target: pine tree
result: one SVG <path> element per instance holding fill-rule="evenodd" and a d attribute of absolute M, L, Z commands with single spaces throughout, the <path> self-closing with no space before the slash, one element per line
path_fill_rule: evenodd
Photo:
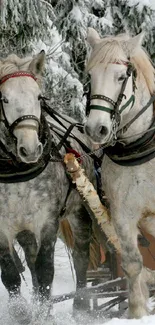
<path fill-rule="evenodd" d="M 112 32 L 116 34 L 126 32 L 133 36 L 143 31 L 145 32 L 145 41 L 143 45 L 147 50 L 151 56 L 152 59 L 155 63 L 155 56 L 154 52 L 155 42 L 155 30 L 154 26 L 155 14 L 155 10 L 151 8 L 151 5 L 147 5 L 140 1 L 136 0 L 134 0 L 135 4 L 133 6 L 133 1 L 129 0 L 110 0 L 111 16 L 112 14 L 113 22 L 113 28 Z"/>
<path fill-rule="evenodd" d="M 106 15 L 106 1 L 102 1 L 96 0 L 97 1 L 79 0 L 68 0 L 67 2 L 63 0 L 59 0 L 55 6 L 55 10 L 57 18 L 55 23 L 59 31 L 62 35 L 66 42 L 69 42 L 69 46 L 67 49 L 69 52 L 71 58 L 71 62 L 75 70 L 78 74 L 81 81 L 83 81 L 84 76 L 83 72 L 85 68 L 85 61 L 87 50 L 86 35 L 88 26 L 96 28 L 99 32 L 103 30 L 107 34 L 110 30 L 111 22 L 103 18 L 104 15 Z"/>
<path fill-rule="evenodd" d="M 88 81 L 88 77 L 85 72 L 85 64 L 86 54 L 88 49 L 88 45 L 86 41 L 87 27 L 91 26 L 95 28 L 100 31 L 104 30 L 107 34 L 110 30 L 111 22 L 107 19 L 102 17 L 106 14 L 107 7 L 105 1 L 97 0 L 68 0 L 67 2 L 63 0 L 58 0 L 56 4 L 54 1 L 54 8 L 56 16 L 55 24 L 59 32 L 62 36 L 65 41 L 64 45 L 62 46 L 64 54 L 66 52 L 70 59 L 70 69 L 75 77 L 78 81 L 76 86 L 73 82 L 73 86 L 70 93 L 72 94 L 69 102 L 68 103 L 71 108 L 70 112 L 66 107 L 68 113 L 81 120 L 84 118 L 85 112 L 85 100 L 83 97 L 84 88 L 86 88 Z M 64 64 L 62 59 L 61 63 L 63 67 L 68 71 Z"/>
<path fill-rule="evenodd" d="M 42 1 L 38 0 L 1 0 L 0 15 L 0 56 L 13 52 L 20 54 L 24 54 L 32 49 L 32 42 L 35 40 L 39 40 L 40 38 L 47 37 L 49 33 L 48 18 L 48 12 L 47 8 Z"/>
<path fill-rule="evenodd" d="M 47 52 L 47 60 L 45 76 L 45 95 L 50 98 L 50 103 L 55 109 L 75 117 L 77 120 L 82 121 L 85 115 L 85 98 L 82 96 L 88 83 L 89 78 L 85 72 L 85 62 L 89 47 L 86 41 L 87 28 L 92 27 L 96 29 L 102 37 L 108 34 L 115 34 L 125 32 L 135 35 L 144 29 L 146 33 L 146 39 L 144 45 L 149 52 L 153 60 L 155 60 L 154 48 L 155 38 L 155 30 L 153 23 L 155 16 L 155 10 L 149 6 L 137 0 L 0 0 L 0 57 L 5 56 L 13 52 L 23 56 L 29 53 L 36 53 L 43 49 Z"/>

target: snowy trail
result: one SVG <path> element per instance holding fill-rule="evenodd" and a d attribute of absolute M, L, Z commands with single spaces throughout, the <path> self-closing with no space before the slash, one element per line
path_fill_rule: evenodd
<path fill-rule="evenodd" d="M 155 325 L 155 316 L 146 316 L 139 320 L 135 320 L 121 319 L 115 318 L 111 319 L 99 318 L 100 319 L 82 317 L 82 315 L 79 316 L 79 319 L 76 323 L 72 316 L 72 300 L 70 300 L 55 304 L 52 312 L 54 316 L 54 324 L 52 319 L 45 322 L 38 321 L 36 322 L 32 321 L 30 325 L 90 325 L 88 324 L 95 325 L 143 325 Z M 67 253 L 63 244 L 59 239 L 56 246 L 55 263 L 55 276 L 53 286 L 53 294 L 56 295 L 69 292 L 75 290 L 75 285 L 72 274 L 70 264 Z M 8 308 L 7 303 L 8 299 L 8 295 L 4 287 L 0 281 L 0 325 L 19 325 L 14 323 L 13 323 L 8 313 Z M 28 269 L 25 270 L 24 275 L 26 279 L 26 284 L 22 279 L 22 293 L 29 303 L 31 303 L 31 277 Z"/>

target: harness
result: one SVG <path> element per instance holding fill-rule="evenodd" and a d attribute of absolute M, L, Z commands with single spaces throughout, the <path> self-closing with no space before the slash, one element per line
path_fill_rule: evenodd
<path fill-rule="evenodd" d="M 111 146 L 105 149 L 105 152 L 111 160 L 120 165 L 125 166 L 134 166 L 142 164 L 154 158 L 155 158 L 155 122 L 154 120 L 150 128 L 150 131 L 145 134 L 144 136 L 132 143 L 127 145 L 123 145 L 122 143 L 116 143 L 113 147 Z M 154 128 L 153 130 L 151 129 Z"/>
<path fill-rule="evenodd" d="M 43 152 L 37 163 L 28 164 L 18 161 L 17 157 L 13 153 L 3 142 L 4 141 L 0 140 L 0 182 L 5 183 L 11 183 L 24 182 L 34 178 L 40 174 L 46 167 L 50 159 L 51 149 L 51 142 L 50 129 L 45 117 L 43 113 L 41 115 L 40 121 L 36 116 L 32 115 L 24 115 L 18 118 L 10 125 L 6 116 L 3 104 L 8 102 L 7 98 L 4 97 L 0 91 L 0 107 L 3 118 L 2 120 L 2 116 L 0 122 L 4 123 L 9 138 L 11 142 L 12 146 L 16 147 L 16 142 L 17 140 L 13 132 L 15 128 L 24 128 L 35 129 L 38 133 L 40 141 L 43 146 Z M 17 72 L 4 76 L 0 81 L 0 85 L 7 81 L 9 78 L 28 77 L 33 78 L 36 82 L 36 79 L 34 75 L 30 73 L 23 71 L 17 71 Z M 27 120 L 33 120 L 37 122 L 37 125 L 19 125 L 19 123 Z"/>
<path fill-rule="evenodd" d="M 49 161 L 61 161 L 63 164 L 63 159 L 60 153 L 60 149 L 61 149 L 63 145 L 67 152 L 73 152 L 80 162 L 80 154 L 73 149 L 70 145 L 68 140 L 68 136 L 69 136 L 78 142 L 82 148 L 87 154 L 91 153 L 90 149 L 71 132 L 76 125 L 80 132 L 83 132 L 83 125 L 79 123 L 71 123 L 67 118 L 63 117 L 46 103 L 46 98 L 39 96 L 40 98 L 42 112 L 40 121 L 33 115 L 24 115 L 17 119 L 10 125 L 7 119 L 3 105 L 4 102 L 7 103 L 7 98 L 4 97 L 0 91 L 0 107 L 3 117 L 0 121 L 4 124 L 12 143 L 15 147 L 17 140 L 13 133 L 15 128 L 24 128 L 25 125 L 19 125 L 20 122 L 30 119 L 37 121 L 37 129 L 40 141 L 43 145 L 43 152 L 40 158 L 37 163 L 28 164 L 18 161 L 17 157 L 10 150 L 8 146 L 7 148 L 1 139 L 0 142 L 0 182 L 4 183 L 8 183 L 21 182 L 27 181 L 39 175 L 46 167 Z M 7 75 L 0 80 L 0 85 L 6 81 L 11 78 L 22 77 L 28 77 L 33 78 L 36 82 L 36 79 L 33 74 L 22 71 L 19 71 L 12 74 Z M 59 132 L 59 127 L 54 128 L 54 125 L 46 120 L 44 112 L 51 116 L 65 131 L 62 136 L 62 128 Z M 54 132 L 59 140 L 58 145 L 53 141 L 51 136 L 50 129 Z M 96 156 L 92 153 L 92 158 L 95 159 L 95 166 L 101 164 L 101 160 Z M 68 128 L 63 124 L 62 120 L 63 120 L 69 123 L 69 127 Z M 27 125 L 25 127 L 35 128 L 35 126 Z"/>
<path fill-rule="evenodd" d="M 62 160 L 59 150 L 61 149 L 62 145 L 65 146 L 66 150 L 74 153 L 76 157 L 81 159 L 80 155 L 76 151 L 70 147 L 69 143 L 67 140 L 68 136 L 72 137 L 80 144 L 83 149 L 94 161 L 98 192 L 102 203 L 106 205 L 106 201 L 104 201 L 103 196 L 101 180 L 100 173 L 101 159 L 96 156 L 82 141 L 75 136 L 72 135 L 71 132 L 75 126 L 79 128 L 79 130 L 83 132 L 83 125 L 76 123 L 72 123 L 64 118 L 63 119 L 71 124 L 67 129 L 60 120 L 59 117 L 63 118 L 62 117 L 59 113 L 55 111 L 50 107 L 47 104 L 44 97 L 40 98 L 41 100 L 41 108 L 48 114 L 58 122 L 66 131 L 62 137 L 58 129 L 54 132 L 61 138 L 57 146 L 55 144 L 51 139 L 50 127 L 53 131 L 52 125 L 48 123 L 43 113 L 41 115 L 41 122 L 33 115 L 25 115 L 21 117 L 16 120 L 10 125 L 5 114 L 3 103 L 7 101 L 7 99 L 3 97 L 0 91 L 0 107 L 2 111 L 4 119 L 0 121 L 3 122 L 13 142 L 16 144 L 16 138 L 13 133 L 13 130 L 18 127 L 19 123 L 25 120 L 31 119 L 37 121 L 38 127 L 39 136 L 40 140 L 43 145 L 43 152 L 41 157 L 37 163 L 31 164 L 27 164 L 17 161 L 16 156 L 10 151 L 6 148 L 4 143 L 0 139 L 0 182 L 5 183 L 11 183 L 24 182 L 34 178 L 40 174 L 46 167 L 49 161 L 56 161 L 51 158 L 51 152 L 55 154 L 57 158 Z M 25 76 L 30 77 L 36 80 L 34 76 L 26 72 L 20 72 L 8 75 L 4 77 L 0 80 L 0 84 L 1 84 L 10 78 Z M 65 205 L 62 209 L 60 216 L 64 214 L 68 196 L 73 188 L 70 181 L 70 184 L 66 198 Z M 19 127 L 25 127 L 24 125 Z"/>
<path fill-rule="evenodd" d="M 41 116 L 40 141 L 42 142 L 43 146 L 43 152 L 37 163 L 29 164 L 18 162 L 15 155 L 11 152 L 9 152 L 5 146 L 1 140 L 0 142 L 0 182 L 3 183 L 12 183 L 23 182 L 28 181 L 38 176 L 46 167 L 50 159 L 51 149 L 51 141 L 50 130 L 47 122 L 43 114 Z"/>
<path fill-rule="evenodd" d="M 141 138 L 129 144 L 122 144 L 120 139 L 120 144 L 118 138 L 119 134 L 124 134 L 129 128 L 147 109 L 155 100 L 155 94 L 153 94 L 146 105 L 122 128 L 118 130 L 120 124 L 121 118 L 121 113 L 130 105 L 133 107 L 135 100 L 136 77 L 137 75 L 136 71 L 134 67 L 130 61 L 125 61 L 117 62 L 116 60 L 115 64 L 123 64 L 127 66 L 126 78 L 124 80 L 122 84 L 121 90 L 116 102 L 115 102 L 110 98 L 106 96 L 98 94 L 92 95 L 88 100 L 86 108 L 86 114 L 89 114 L 90 110 L 94 109 L 103 111 L 107 112 L 111 114 L 112 124 L 112 138 L 104 147 L 102 157 L 105 153 L 111 160 L 120 165 L 127 166 L 132 166 L 139 165 L 146 162 L 155 157 L 155 119 L 153 116 L 153 121 L 150 127 L 144 134 Z M 133 84 L 133 93 L 125 104 L 121 106 L 122 101 L 125 96 L 124 93 L 128 80 L 130 76 L 132 76 Z M 90 105 L 90 101 L 94 99 L 103 100 L 111 104 L 110 108 L 105 106 L 95 105 Z"/>

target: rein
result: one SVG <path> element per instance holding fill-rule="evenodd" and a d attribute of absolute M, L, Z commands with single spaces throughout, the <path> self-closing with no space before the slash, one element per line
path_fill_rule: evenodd
<path fill-rule="evenodd" d="M 66 147 L 65 144 L 66 141 L 69 136 L 79 143 L 79 144 L 85 152 L 85 154 L 81 155 L 80 156 L 75 158 L 80 161 L 82 158 L 89 157 L 93 158 L 93 159 L 99 163 L 101 163 L 101 159 L 96 156 L 95 153 L 99 152 L 101 149 L 101 148 L 91 151 L 89 147 L 82 142 L 81 140 L 71 133 L 71 132 L 75 126 L 76 127 L 80 130 L 79 131 L 83 133 L 83 124 L 79 123 L 73 123 L 69 120 L 61 115 L 48 105 L 44 99 L 43 97 L 41 105 L 42 109 L 46 111 L 46 113 L 52 117 L 56 122 L 63 127 L 66 131 L 63 136 L 62 136 L 60 128 L 53 125 L 49 121 L 49 126 L 61 139 L 57 146 L 56 147 L 57 152 L 60 150 L 63 145 Z M 52 156 L 50 160 L 56 162 L 63 162 L 63 158 L 54 158 Z M 70 124 L 69 128 L 68 128 L 62 123 L 58 117 Z M 106 147 L 107 147 L 107 145 L 103 146 Z"/>
<path fill-rule="evenodd" d="M 57 146 L 57 150 L 59 151 L 67 139 L 71 132 L 75 126 L 81 131 L 83 131 L 83 125 L 77 122 L 75 123 L 70 122 L 67 118 L 62 117 L 61 115 L 48 105 L 47 104 L 43 96 L 42 99 L 41 105 L 42 109 L 46 111 L 46 113 L 52 117 L 56 122 L 63 127 L 66 131 L 62 137 L 62 138 Z M 70 124 L 68 129 L 63 123 L 62 123 L 58 117 L 59 117 L 65 121 Z"/>
<path fill-rule="evenodd" d="M 137 119 L 146 111 L 155 100 L 155 94 L 153 94 L 146 105 L 135 115 L 136 116 L 132 118 L 123 128 L 118 131 L 124 133 L 129 129 L 129 128 L 136 120 Z M 145 132 L 149 132 L 147 131 L 144 132 L 143 130 L 143 135 Z"/>

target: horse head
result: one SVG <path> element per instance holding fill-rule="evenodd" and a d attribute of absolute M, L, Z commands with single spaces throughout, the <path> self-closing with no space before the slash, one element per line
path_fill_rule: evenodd
<path fill-rule="evenodd" d="M 114 36 L 109 36 L 101 39 L 95 29 L 89 28 L 88 35 L 88 41 L 92 49 L 92 51 L 86 68 L 91 77 L 91 93 L 88 119 L 85 126 L 85 131 L 94 143 L 103 144 L 111 143 L 113 137 L 116 137 L 117 133 L 122 126 L 134 115 L 132 107 L 135 107 L 135 98 L 136 98 L 137 109 L 140 103 L 138 101 L 135 94 L 137 91 L 136 86 L 140 79 L 142 80 L 141 91 L 142 95 L 140 101 L 144 100 L 144 88 L 146 87 L 147 97 L 153 91 L 154 85 L 154 70 L 146 53 L 141 46 L 144 34 L 142 33 L 132 38 L 125 34 Z"/>
<path fill-rule="evenodd" d="M 42 153 L 43 149 L 42 143 L 39 140 L 39 133 L 41 112 L 40 99 L 40 86 L 41 77 L 44 65 L 45 53 L 42 51 L 33 58 L 20 58 L 13 54 L 4 59 L 0 59 L 0 97 L 1 137 L 3 137 L 3 141 L 7 144 L 8 138 L 12 138 L 16 148 L 16 155 L 21 162 L 28 163 L 33 163 L 37 162 Z"/>

